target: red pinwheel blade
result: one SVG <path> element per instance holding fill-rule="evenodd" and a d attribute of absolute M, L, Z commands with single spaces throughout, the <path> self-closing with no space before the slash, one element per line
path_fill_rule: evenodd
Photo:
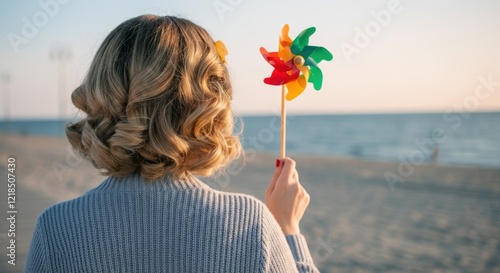
<path fill-rule="evenodd" d="M 276 69 L 282 71 L 287 71 L 292 69 L 293 65 L 291 62 L 286 62 L 281 59 L 278 52 L 268 52 L 265 48 L 261 47 L 260 51 L 265 60 L 270 64 Z"/>
<path fill-rule="evenodd" d="M 271 85 L 282 85 L 295 80 L 299 77 L 299 71 L 292 74 L 291 75 L 286 72 L 280 71 L 275 69 L 272 73 L 270 77 L 264 79 L 264 83 Z"/>
<path fill-rule="evenodd" d="M 272 85 L 281 85 L 294 80 L 298 78 L 300 71 L 296 69 L 294 65 L 292 60 L 286 62 L 281 59 L 278 52 L 269 52 L 264 48 L 261 47 L 260 50 L 262 55 L 266 60 L 270 64 L 275 68 L 272 73 L 270 77 L 264 79 L 264 83 Z"/>

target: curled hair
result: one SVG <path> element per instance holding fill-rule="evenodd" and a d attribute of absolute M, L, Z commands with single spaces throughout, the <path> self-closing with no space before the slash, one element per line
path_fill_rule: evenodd
<path fill-rule="evenodd" d="M 167 16 L 142 15 L 123 22 L 108 35 L 98 50 L 83 83 L 73 91 L 71 98 L 74 105 L 86 114 L 85 118 L 66 126 L 66 135 L 73 148 L 104 174 L 122 177 L 138 171 L 148 182 L 166 176 L 176 179 L 183 179 L 193 175 L 208 176 L 225 166 L 240 155 L 242 149 L 238 136 L 233 134 L 234 123 L 231 108 L 232 90 L 226 66 L 221 62 L 215 49 L 213 39 L 204 29 L 185 19 Z"/>

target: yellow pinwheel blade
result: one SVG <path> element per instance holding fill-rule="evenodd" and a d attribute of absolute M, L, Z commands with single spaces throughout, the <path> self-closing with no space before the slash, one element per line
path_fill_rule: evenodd
<path fill-rule="evenodd" d="M 288 82 L 286 85 L 288 92 L 286 95 L 286 100 L 290 101 L 294 99 L 302 93 L 305 89 L 307 84 L 307 80 L 305 79 L 304 75 L 300 75 L 295 81 Z"/>
<path fill-rule="evenodd" d="M 298 68 L 301 72 L 304 77 L 306 82 L 308 81 L 310 74 L 310 69 L 306 66 L 298 66 Z"/>
<path fill-rule="evenodd" d="M 289 36 L 288 34 L 289 30 L 289 25 L 285 24 L 281 31 L 279 44 L 279 48 L 278 53 L 279 51 L 279 57 L 285 61 L 286 62 L 292 59 L 295 55 L 291 52 L 290 45 L 293 41 L 292 40 Z"/>
<path fill-rule="evenodd" d="M 287 62 L 293 59 L 295 55 L 291 52 L 290 47 L 283 47 L 282 49 L 281 47 L 278 54 L 281 59 L 282 59 L 286 62 Z"/>

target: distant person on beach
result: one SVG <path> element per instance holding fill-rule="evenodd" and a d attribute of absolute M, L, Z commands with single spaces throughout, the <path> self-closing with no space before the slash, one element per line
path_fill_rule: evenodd
<path fill-rule="evenodd" d="M 438 162 L 440 152 L 439 145 L 436 143 L 432 152 L 431 157 L 431 162 L 432 166 L 436 166 Z"/>
<path fill-rule="evenodd" d="M 167 16 L 144 15 L 123 22 L 107 36 L 98 50 L 84 81 L 72 94 L 72 103 L 86 115 L 82 120 L 67 125 L 66 134 L 74 149 L 108 177 L 99 185 L 76 198 L 56 204 L 44 210 L 37 220 L 25 266 L 25 272 L 170 272 L 174 273 L 197 272 L 317 272 L 305 239 L 300 232 L 299 223 L 309 203 L 309 196 L 300 183 L 294 160 L 288 158 L 277 160 L 274 174 L 265 193 L 265 204 L 249 195 L 217 191 L 198 180 L 198 176 L 209 176 L 228 165 L 231 161 L 241 156 L 242 150 L 238 136 L 233 134 L 233 119 L 231 107 L 232 90 L 226 65 L 212 38 L 205 29 L 185 19 Z"/>

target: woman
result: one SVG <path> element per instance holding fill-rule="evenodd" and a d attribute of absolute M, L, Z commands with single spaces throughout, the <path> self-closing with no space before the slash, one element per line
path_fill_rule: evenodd
<path fill-rule="evenodd" d="M 66 134 L 74 149 L 108 177 L 100 185 L 77 198 L 54 205 L 43 212 L 37 220 L 24 272 L 207 272 L 318 272 L 313 262 L 304 237 L 300 234 L 299 223 L 309 202 L 309 196 L 300 184 L 294 161 L 289 158 L 277 160 L 275 173 L 266 192 L 265 204 L 251 196 L 217 191 L 200 182 L 195 176 L 209 176 L 240 155 L 241 149 L 238 137 L 233 134 L 233 120 L 230 104 L 232 92 L 227 69 L 210 36 L 204 29 L 187 20 L 174 17 L 145 15 L 124 22 L 111 32 L 100 47 L 82 84 L 71 94 L 74 105 L 86 114 L 86 118 L 67 126 Z"/>

